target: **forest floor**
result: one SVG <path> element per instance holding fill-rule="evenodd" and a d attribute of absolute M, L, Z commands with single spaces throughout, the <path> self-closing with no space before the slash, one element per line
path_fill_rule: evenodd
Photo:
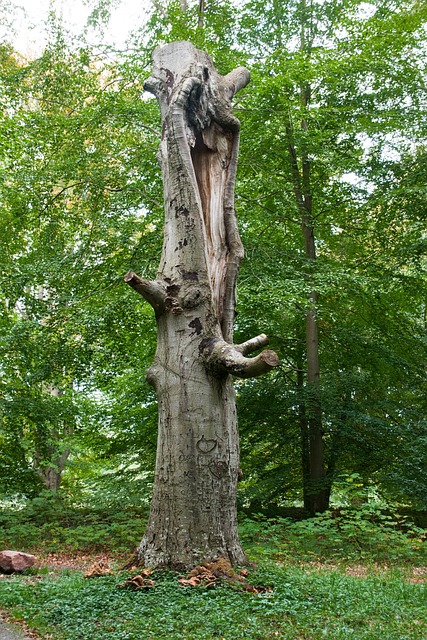
<path fill-rule="evenodd" d="M 150 571 L 136 567 L 124 571 L 142 534 L 143 522 L 139 516 L 129 517 L 128 513 L 80 513 L 52 507 L 50 516 L 43 503 L 36 513 L 22 510 L 3 514 L 3 524 L 0 528 L 0 548 L 31 552 L 38 558 L 35 566 L 20 575 L 0 576 L 0 619 L 19 625 L 28 640 L 187 640 L 427 640 L 427 530 L 383 509 L 366 506 L 362 509 L 331 512 L 311 519 L 295 522 L 288 518 L 242 518 L 240 525 L 241 540 L 250 562 L 249 567 L 227 567 L 218 574 L 215 567 L 200 568 L 191 575 L 165 569 Z"/>
<path fill-rule="evenodd" d="M 142 570 L 120 571 L 121 566 L 130 558 L 122 554 L 77 552 L 45 553 L 33 549 L 37 556 L 37 565 L 22 575 L 0 577 L 0 607 L 7 620 L 19 624 L 27 640 L 135 640 L 141 637 L 154 640 L 235 640 L 239 639 L 264 640 L 279 638 L 286 640 L 346 640 L 350 637 L 356 640 L 424 640 L 427 636 L 426 596 L 427 566 L 391 566 L 368 563 L 335 564 L 321 561 L 287 562 L 275 559 L 261 559 L 249 571 L 248 582 L 256 587 L 251 593 L 237 584 L 219 580 L 210 585 L 201 583 L 194 587 L 180 583 L 185 576 L 167 570 L 155 571 L 150 577 L 151 586 L 139 589 L 128 581 Z M 104 568 L 106 574 L 92 579 L 84 578 L 94 566 Z M 6 635 L 4 640 L 14 640 Z"/>
<path fill-rule="evenodd" d="M 15 625 L 11 625 L 4 621 L 3 617 L 0 613 L 0 640 L 25 640 L 24 634 L 20 628 Z"/>
<path fill-rule="evenodd" d="M 37 558 L 36 566 L 26 573 L 28 578 L 33 574 L 40 576 L 47 573 L 52 576 L 59 575 L 63 572 L 74 571 L 84 573 L 95 565 L 106 565 L 112 568 L 112 571 L 120 571 L 120 567 L 126 564 L 130 558 L 130 554 L 116 554 L 107 551 L 95 553 L 75 551 L 67 551 L 55 553 L 50 552 L 46 553 L 39 549 L 30 550 Z M 358 578 L 363 578 L 373 574 L 384 574 L 397 569 L 404 575 L 404 579 L 409 582 L 422 584 L 427 583 L 427 566 L 413 566 L 399 567 L 373 563 L 344 565 L 314 560 L 313 561 L 298 563 L 308 569 L 322 571 L 343 571 L 346 575 Z M 0 574 L 0 579 L 6 579 L 10 576 Z"/>

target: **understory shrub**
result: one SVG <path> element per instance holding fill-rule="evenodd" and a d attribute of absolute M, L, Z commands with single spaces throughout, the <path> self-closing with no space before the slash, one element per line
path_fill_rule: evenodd
<path fill-rule="evenodd" d="M 403 564 L 426 561 L 426 530 L 414 525 L 407 516 L 390 512 L 385 504 L 373 499 L 357 503 L 348 501 L 346 505 L 305 520 L 279 517 L 269 518 L 261 514 L 242 519 L 240 529 L 243 546 L 249 554 L 288 562 L 314 560 L 337 562 L 367 562 Z M 72 551 L 111 551 L 126 553 L 133 550 L 142 537 L 148 512 L 147 505 L 124 505 L 76 504 L 59 492 L 55 495 L 44 494 L 28 502 L 20 509 L 9 506 L 0 511 L 0 548 L 15 548 L 23 550 L 42 548 L 47 552 Z"/>
<path fill-rule="evenodd" d="M 245 519 L 241 524 L 241 534 L 243 543 L 246 548 L 254 548 L 257 554 L 287 560 L 295 559 L 341 562 L 356 561 L 399 564 L 425 562 L 427 558 L 426 530 L 416 526 L 406 517 L 388 513 L 381 505 L 375 502 L 368 502 L 359 506 L 330 510 L 313 518 L 297 521 L 287 518 L 267 519 L 261 515 L 254 519 Z"/>
<path fill-rule="evenodd" d="M 121 510 L 117 508 L 97 506 L 75 506 L 62 495 L 46 493 L 30 501 L 21 509 L 6 508 L 0 511 L 0 547 L 26 549 L 42 548 L 48 552 L 88 550 L 92 551 L 111 550 L 126 552 L 135 547 L 142 535 L 147 514 L 145 506 L 140 507 L 127 505 Z"/>

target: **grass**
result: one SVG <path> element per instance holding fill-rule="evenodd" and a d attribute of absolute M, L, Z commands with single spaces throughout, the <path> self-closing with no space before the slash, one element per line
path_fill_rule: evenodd
<path fill-rule="evenodd" d="M 0 606 L 11 618 L 35 632 L 39 638 L 54 640 L 182 640 L 267 640 L 275 638 L 289 640 L 426 640 L 427 632 L 425 581 L 427 572 L 423 567 L 426 557 L 425 531 L 371 506 L 362 509 L 333 512 L 302 522 L 280 519 L 244 520 L 241 525 L 241 537 L 250 560 L 256 564 L 247 578 L 251 584 L 268 588 L 264 593 L 251 593 L 234 584 L 224 583 L 212 588 L 179 586 L 178 574 L 165 570 L 154 573 L 155 586 L 145 591 L 120 586 L 130 574 L 119 570 L 108 576 L 85 579 L 82 570 L 64 568 L 72 552 L 87 563 L 94 552 L 101 551 L 122 561 L 124 549 L 130 551 L 141 535 L 141 515 L 108 513 L 104 518 L 98 513 L 83 524 L 81 518 L 61 510 L 62 521 L 55 520 L 56 509 L 52 509 L 52 518 L 47 518 L 43 505 L 44 519 L 38 513 L 3 514 L 3 538 L 0 548 L 13 547 L 24 539 L 29 526 L 32 532 L 31 543 L 37 547 L 44 538 L 44 553 L 63 552 L 63 567 L 52 567 L 52 559 L 45 555 L 50 564 L 29 570 L 26 574 L 0 577 Z M 28 544 L 26 550 L 38 553 L 38 549 Z M 101 534 L 97 528 L 103 522 Z"/>
<path fill-rule="evenodd" d="M 361 578 L 347 575 L 343 569 L 330 569 L 301 566 L 288 567 L 264 561 L 249 574 L 252 584 L 268 586 L 271 590 L 261 594 L 248 593 L 225 584 L 212 589 L 180 587 L 175 572 L 159 571 L 155 574 L 155 586 L 147 591 L 135 591 L 119 586 L 125 577 L 123 573 L 85 580 L 80 572 L 65 571 L 58 575 L 12 577 L 0 579 L 0 601 L 13 617 L 37 630 L 41 637 L 59 640 L 135 640 L 139 639 L 196 640 L 263 640 L 278 638 L 293 640 L 353 639 L 422 640 L 427 634 L 424 584 L 407 582 L 405 574 L 399 571 L 377 571 Z"/>

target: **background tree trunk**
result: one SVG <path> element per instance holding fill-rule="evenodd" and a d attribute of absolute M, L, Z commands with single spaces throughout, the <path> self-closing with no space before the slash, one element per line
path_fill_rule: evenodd
<path fill-rule="evenodd" d="M 245 563 L 245 556 L 238 539 L 236 511 L 236 489 L 239 472 L 239 449 L 235 397 L 230 374 L 246 377 L 258 375 L 277 365 L 278 357 L 268 349 L 252 359 L 245 356 L 268 343 L 264 334 L 239 345 L 232 345 L 237 273 L 243 254 L 234 209 L 234 186 L 237 163 L 240 122 L 231 114 L 231 98 L 250 81 L 248 70 L 240 68 L 223 77 L 216 72 L 209 57 L 186 42 L 177 42 L 154 50 L 152 75 L 144 87 L 156 95 L 161 109 L 163 132 L 159 153 L 164 183 L 165 223 L 163 250 L 156 282 L 148 282 L 129 272 L 124 279 L 152 305 L 156 313 L 158 336 L 156 357 L 146 376 L 157 392 L 159 408 L 159 425 L 155 483 L 148 526 L 137 553 L 140 561 L 147 565 L 191 565 L 221 557 L 227 558 L 233 563 Z"/>
<path fill-rule="evenodd" d="M 307 308 L 305 312 L 305 333 L 307 372 L 306 379 L 306 402 L 303 417 L 300 409 L 300 422 L 302 429 L 303 449 L 304 504 L 312 516 L 319 512 L 323 512 L 328 508 L 329 492 L 324 485 L 325 474 L 321 400 L 320 395 L 320 377 L 319 344 L 317 314 L 318 293 L 313 289 L 307 295 Z M 316 251 L 314 233 L 313 208 L 310 175 L 311 166 L 306 152 L 303 148 L 301 155 L 301 171 L 299 166 L 297 153 L 293 138 L 292 125 L 288 122 L 287 129 L 288 148 L 290 157 L 295 198 L 301 220 L 301 225 L 304 242 L 304 249 L 307 262 L 307 279 L 309 285 L 311 278 L 311 270 L 314 266 L 316 259 Z M 307 106 L 308 87 L 302 98 L 303 106 Z M 308 470 L 306 452 L 305 435 L 308 436 Z M 303 378 L 301 374 L 297 384 L 303 384 Z M 301 124 L 302 128 L 307 128 L 304 119 Z"/>
<path fill-rule="evenodd" d="M 55 457 L 52 457 L 49 463 L 43 462 L 43 458 L 35 453 L 34 460 L 37 475 L 41 478 L 46 489 L 53 492 L 57 491 L 60 487 L 62 479 L 62 473 L 71 451 L 67 449 Z"/>
<path fill-rule="evenodd" d="M 318 293 L 314 288 L 307 293 L 307 308 L 305 312 L 307 373 L 306 378 L 306 402 L 304 412 L 299 411 L 302 436 L 302 456 L 304 495 L 304 505 L 311 515 L 324 512 L 328 508 L 330 489 L 326 486 L 325 477 L 324 449 L 320 384 L 319 337 L 317 314 Z M 311 162 L 303 136 L 299 155 L 295 144 L 292 123 L 289 118 L 286 128 L 289 154 L 295 199 L 300 217 L 307 267 L 307 282 L 311 286 L 312 272 L 316 262 L 316 248 L 314 230 L 313 201 L 311 173 L 312 169 Z M 310 55 L 314 36 L 311 32 L 311 6 L 308 6 L 306 0 L 301 0 L 299 7 L 300 11 L 300 52 Z M 311 87 L 309 83 L 300 85 L 300 103 L 302 115 L 300 126 L 305 135 L 308 129 L 306 111 L 310 103 Z M 302 384 L 302 375 L 297 382 Z"/>

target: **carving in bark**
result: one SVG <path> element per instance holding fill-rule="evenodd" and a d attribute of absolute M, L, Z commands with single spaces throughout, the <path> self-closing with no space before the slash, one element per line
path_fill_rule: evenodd
<path fill-rule="evenodd" d="M 158 334 L 156 357 L 146 376 L 157 392 L 159 407 L 159 427 L 155 481 L 149 523 L 137 553 L 140 562 L 150 566 L 169 565 L 193 566 L 198 563 L 224 557 L 235 563 L 245 563 L 246 559 L 238 538 L 236 516 L 236 489 L 239 472 L 239 450 L 235 398 L 231 375 L 245 378 L 260 375 L 278 365 L 277 355 L 268 349 L 253 358 L 247 355 L 268 344 L 268 338 L 263 334 L 240 345 L 233 345 L 236 280 L 243 253 L 234 208 L 234 187 L 237 163 L 240 124 L 231 111 L 231 100 L 249 81 L 249 72 L 241 67 L 223 77 L 217 73 L 209 57 L 185 41 L 156 48 L 153 55 L 153 72 L 144 87 L 156 96 L 160 106 L 163 132 L 159 153 L 164 185 L 165 220 L 163 249 L 156 281 L 149 282 L 130 272 L 124 279 L 152 305 L 156 315 Z"/>

